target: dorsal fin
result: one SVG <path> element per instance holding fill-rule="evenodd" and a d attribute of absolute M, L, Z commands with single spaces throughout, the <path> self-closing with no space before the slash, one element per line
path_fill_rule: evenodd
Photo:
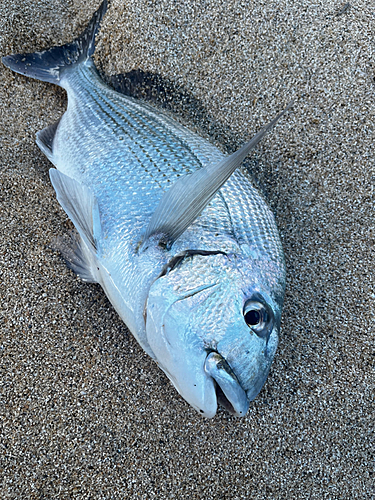
<path fill-rule="evenodd" d="M 36 137 L 36 142 L 39 147 L 43 153 L 47 156 L 50 161 L 53 155 L 52 143 L 53 145 L 53 140 L 55 136 L 57 128 L 60 122 L 61 118 L 51 125 L 37 132 Z"/>
<path fill-rule="evenodd" d="M 85 186 L 56 169 L 50 169 L 50 178 L 53 186 L 56 192 L 57 199 L 75 226 L 83 240 L 93 253 L 96 253 L 96 238 L 100 232 L 100 218 L 98 204 L 96 199 L 92 192 Z"/>
<path fill-rule="evenodd" d="M 244 159 L 263 137 L 277 122 L 291 106 L 292 102 L 245 145 L 240 149 L 216 164 L 211 164 L 177 180 L 163 196 L 152 217 L 147 228 L 144 239 L 144 245 L 151 236 L 160 234 L 160 240 L 170 247 L 193 222 L 200 214 L 214 196 Z"/>

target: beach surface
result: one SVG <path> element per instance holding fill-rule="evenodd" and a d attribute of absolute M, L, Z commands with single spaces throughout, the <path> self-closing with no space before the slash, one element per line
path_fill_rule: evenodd
<path fill-rule="evenodd" d="M 52 243 L 56 237 L 69 234 L 73 226 L 57 202 L 47 173 L 51 165 L 35 144 L 36 132 L 57 120 L 67 107 L 66 93 L 58 87 L 17 75 L 0 65 L 0 498 L 5 499 L 149 499 L 153 498 L 220 499 L 375 499 L 375 272 L 375 145 L 375 5 L 363 0 L 347 4 L 331 0 L 189 1 L 112 0 L 97 40 L 96 64 L 106 80 L 125 73 L 128 91 L 165 109 L 183 124 L 208 138 L 225 152 L 233 152 L 294 99 L 294 107 L 246 160 L 255 184 L 266 197 L 275 215 L 285 252 L 287 268 L 287 287 L 279 347 L 267 382 L 244 419 L 237 419 L 221 409 L 213 420 L 203 419 L 181 398 L 155 363 L 144 353 L 115 312 L 99 285 L 83 283 L 68 269 Z M 0 0 L 0 55 L 39 50 L 71 41 L 84 29 L 99 1 Z"/>

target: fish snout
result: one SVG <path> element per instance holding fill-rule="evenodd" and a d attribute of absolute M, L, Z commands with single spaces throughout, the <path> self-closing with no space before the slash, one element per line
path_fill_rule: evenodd
<path fill-rule="evenodd" d="M 240 417 L 244 416 L 247 412 L 249 407 L 249 401 L 245 392 L 227 361 L 217 352 L 211 352 L 207 357 L 205 361 L 204 368 L 205 372 L 214 380 L 216 389 L 217 401 L 225 408 L 234 415 Z"/>

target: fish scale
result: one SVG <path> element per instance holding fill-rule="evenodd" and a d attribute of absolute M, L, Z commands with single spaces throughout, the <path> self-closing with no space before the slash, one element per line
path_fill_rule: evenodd
<path fill-rule="evenodd" d="M 252 185 L 247 169 L 240 166 L 243 159 L 285 112 L 281 113 L 242 148 L 228 157 L 206 140 L 191 132 L 169 116 L 144 103 L 118 93 L 102 81 L 92 61 L 95 37 L 107 6 L 105 0 L 93 17 L 84 33 L 70 44 L 31 54 L 19 54 L 3 58 L 4 64 L 17 72 L 62 86 L 68 93 L 68 108 L 58 123 L 37 133 L 37 143 L 56 168 L 50 170 L 50 177 L 60 203 L 78 230 L 69 247 L 60 247 L 68 264 L 84 281 L 99 282 L 117 311 L 144 350 L 155 360 L 184 398 L 205 417 L 214 417 L 218 402 L 237 416 L 244 416 L 266 380 L 277 346 L 285 284 L 285 269 L 282 249 L 273 215 L 262 197 Z"/>
<path fill-rule="evenodd" d="M 250 191 L 247 184 L 248 179 L 244 170 L 239 170 L 229 179 L 227 183 L 222 189 L 228 201 L 227 206 L 232 220 L 236 221 L 235 228 L 235 236 L 238 241 L 246 244 L 258 251 L 263 255 L 277 262 L 282 261 L 283 252 L 282 247 L 272 212 L 268 208 L 261 196 L 253 187 Z"/>
<path fill-rule="evenodd" d="M 83 66 L 69 82 L 68 92 L 80 96 L 72 98 L 73 104 L 62 119 L 59 131 L 59 139 L 63 144 L 62 162 L 56 166 L 81 182 L 90 182 L 92 189 L 98 200 L 100 207 L 105 207 L 105 215 L 102 219 L 105 238 L 100 243 L 99 254 L 103 256 L 112 274 L 120 277 L 124 294 L 132 296 L 135 287 L 142 288 L 137 271 L 132 260 L 133 252 L 150 217 L 160 199 L 160 186 L 164 192 L 178 177 L 208 164 L 206 156 L 197 158 L 198 153 L 191 154 L 189 135 L 185 138 L 172 120 L 164 123 L 164 115 L 153 116 L 153 112 L 143 109 L 129 98 L 118 94 L 103 84 L 92 66 Z M 237 170 L 187 231 L 175 243 L 171 251 L 159 265 L 164 264 L 173 255 L 189 249 L 220 250 L 229 253 L 239 253 L 241 244 L 248 247 L 245 251 L 258 259 L 267 257 L 282 264 L 282 249 L 272 214 L 244 171 Z M 123 140 L 110 157 L 101 146 L 115 140 L 113 125 L 128 133 L 129 141 Z M 198 142 L 202 142 L 215 160 L 223 158 L 223 154 L 205 141 L 194 136 L 193 143 L 196 149 Z M 89 150 L 96 160 L 84 162 L 85 150 Z M 77 165 L 84 165 L 84 176 L 72 172 Z M 185 162 L 176 161 L 176 152 L 185 155 Z M 139 196 L 146 184 L 148 193 L 147 199 Z M 66 153 L 67 148 L 74 153 L 69 165 Z M 100 118 L 101 128 L 93 133 L 92 128 Z M 119 252 L 129 257 L 120 262 L 116 258 Z M 158 130 L 151 135 L 154 122 L 158 123 Z M 149 168 L 145 168 L 149 155 L 153 155 Z M 104 105 L 106 110 L 104 117 L 100 114 Z M 139 129 L 140 122 L 149 126 Z M 58 156 L 59 146 L 57 142 L 55 151 Z M 101 91 L 101 101 L 95 96 Z M 149 150 L 148 156 L 143 154 L 143 150 Z M 76 102 L 77 110 L 73 107 Z"/>
<path fill-rule="evenodd" d="M 194 135 L 193 143 L 196 149 L 199 142 L 203 143 L 206 151 L 211 153 L 209 157 L 192 152 L 189 142 L 190 137 L 181 136 L 181 132 L 172 120 L 165 120 L 163 115 L 153 116 L 151 111 L 146 111 L 128 97 L 117 94 L 100 80 L 92 65 L 82 67 L 69 82 L 68 92 L 73 94 L 73 103 L 61 122 L 59 140 L 63 145 L 64 152 L 61 156 L 62 162 L 56 161 L 56 167 L 81 181 L 85 181 L 75 170 L 79 164 L 88 178 L 93 174 L 106 184 L 112 183 L 112 205 L 108 200 L 107 191 L 102 194 L 100 188 L 103 183 L 93 184 L 94 192 L 101 204 L 105 206 L 110 221 L 111 214 L 115 218 L 118 237 L 122 237 L 123 225 L 133 220 L 136 215 L 140 216 L 139 224 L 143 227 L 160 199 L 160 187 L 164 192 L 178 177 L 225 157 L 222 153 L 202 139 L 198 140 Z M 280 258 L 281 246 L 273 220 L 273 216 L 242 170 L 235 173 L 194 224 L 193 232 L 198 228 L 209 228 L 237 238 L 261 255 L 265 254 Z M 110 159 L 100 148 L 100 144 L 111 142 L 119 130 L 128 138 Z M 134 199 L 138 199 L 146 182 L 148 190 L 147 206 L 139 203 L 134 211 Z M 78 160 L 74 155 L 68 163 L 66 152 L 71 142 L 70 150 L 81 149 Z M 211 250 L 214 242 L 200 243 L 200 249 Z M 96 138 L 91 129 L 100 120 L 101 127 Z M 125 200 L 122 193 L 124 181 L 129 190 Z M 81 154 L 86 149 L 88 153 L 88 161 L 83 163 Z M 132 168 L 125 167 L 128 157 Z M 179 251 L 183 244 L 183 239 L 178 243 Z M 124 222 L 120 222 L 118 216 L 119 211 Z M 106 236 L 112 231 L 105 227 Z M 60 146 L 56 143 L 56 157 Z M 131 211 L 126 218 L 126 208 Z M 238 218 L 238 208 L 242 214 Z M 104 105 L 106 113 L 102 115 Z M 243 210 L 244 204 L 248 210 Z"/>

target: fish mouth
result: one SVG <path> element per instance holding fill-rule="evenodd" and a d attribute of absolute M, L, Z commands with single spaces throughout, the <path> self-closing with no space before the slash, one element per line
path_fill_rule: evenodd
<path fill-rule="evenodd" d="M 204 368 L 205 372 L 213 379 L 215 387 L 217 402 L 234 415 L 238 417 L 244 416 L 248 410 L 249 406 L 249 401 L 245 392 L 240 385 L 236 376 L 231 368 L 224 358 L 218 352 L 211 352 L 207 357 L 205 361 Z"/>

